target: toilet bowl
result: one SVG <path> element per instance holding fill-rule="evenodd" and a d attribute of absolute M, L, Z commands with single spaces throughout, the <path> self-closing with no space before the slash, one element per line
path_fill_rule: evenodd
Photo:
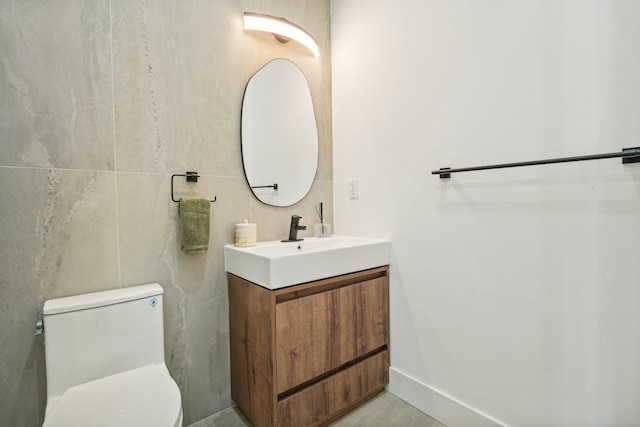
<path fill-rule="evenodd" d="M 106 427 L 143 426 L 164 427 L 182 427 L 182 412 L 180 391 L 169 373 L 164 361 L 163 316 L 162 286 L 156 284 L 145 285 L 62 298 L 46 301 L 43 309 L 45 330 L 45 345 L 47 380 L 47 405 L 43 427 L 101 426 Z"/>

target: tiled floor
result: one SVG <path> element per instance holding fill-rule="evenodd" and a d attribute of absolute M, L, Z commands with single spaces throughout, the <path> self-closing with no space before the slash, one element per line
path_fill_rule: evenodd
<path fill-rule="evenodd" d="M 330 425 L 336 427 L 396 426 L 409 427 L 447 427 L 396 397 L 392 394 L 384 392 L 354 410 Z M 242 414 L 237 407 L 233 407 L 192 425 L 189 427 L 250 427 L 251 423 Z"/>

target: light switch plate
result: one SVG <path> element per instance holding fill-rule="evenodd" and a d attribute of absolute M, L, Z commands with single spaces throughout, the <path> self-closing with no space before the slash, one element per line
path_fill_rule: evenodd
<path fill-rule="evenodd" d="M 348 183 L 348 187 L 349 199 L 353 200 L 359 198 L 359 180 L 356 178 L 352 178 L 354 179 L 349 179 Z"/>

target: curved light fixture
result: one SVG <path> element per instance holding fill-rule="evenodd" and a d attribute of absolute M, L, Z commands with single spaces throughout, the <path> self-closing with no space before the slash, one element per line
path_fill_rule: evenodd
<path fill-rule="evenodd" d="M 316 41 L 308 32 L 301 27 L 285 19 L 267 15 L 245 12 L 244 15 L 244 26 L 245 30 L 258 30 L 272 33 L 278 41 L 285 43 L 292 39 L 298 42 L 306 47 L 317 57 L 319 53 L 319 49 Z"/>

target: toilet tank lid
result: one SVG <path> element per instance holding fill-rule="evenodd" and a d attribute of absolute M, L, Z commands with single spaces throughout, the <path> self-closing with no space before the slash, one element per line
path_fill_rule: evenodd
<path fill-rule="evenodd" d="M 156 283 L 96 292 L 60 298 L 45 301 L 43 308 L 43 315 L 50 315 L 82 310 L 110 305 L 146 298 L 148 297 L 162 295 L 163 289 L 160 285 Z"/>

